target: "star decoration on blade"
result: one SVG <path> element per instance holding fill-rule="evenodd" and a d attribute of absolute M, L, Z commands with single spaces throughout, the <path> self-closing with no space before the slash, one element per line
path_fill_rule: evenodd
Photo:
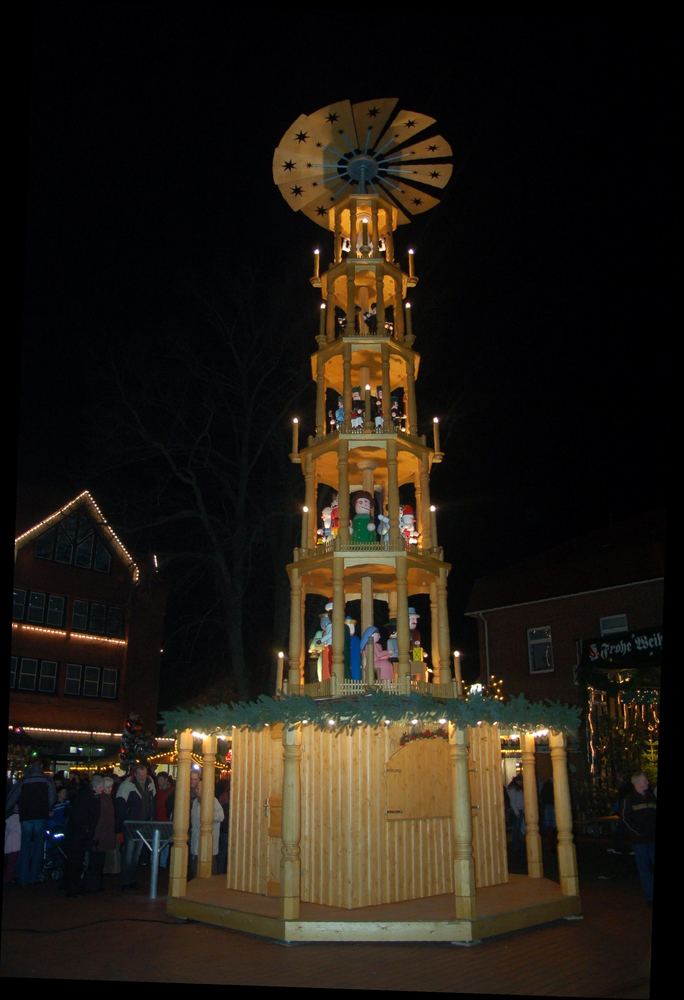
<path fill-rule="evenodd" d="M 410 222 L 412 216 L 425 212 L 437 205 L 452 173 L 452 166 L 445 166 L 453 155 L 448 142 L 437 132 L 435 119 L 409 107 L 399 105 L 398 99 L 389 97 L 353 104 L 348 100 L 329 104 L 309 114 L 300 114 L 283 136 L 275 152 L 273 162 L 274 180 L 291 207 L 328 230 L 335 225 L 336 212 L 329 211 L 334 204 L 344 208 L 350 195 L 377 197 L 386 210 L 392 209 L 393 226 Z M 300 147 L 307 143 L 309 159 L 301 163 Z"/>

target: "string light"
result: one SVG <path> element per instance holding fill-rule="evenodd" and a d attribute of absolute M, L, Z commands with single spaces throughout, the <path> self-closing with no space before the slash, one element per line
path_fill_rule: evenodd
<path fill-rule="evenodd" d="M 89 504 L 96 514 L 99 526 L 103 528 L 109 539 L 119 549 L 132 572 L 133 582 L 138 582 L 140 571 L 133 558 L 109 524 L 89 491 L 85 490 L 63 507 L 19 536 L 15 540 L 15 548 L 36 535 L 64 516 L 84 501 Z"/>
<path fill-rule="evenodd" d="M 23 631 L 28 631 L 48 634 L 60 636 L 66 639 L 79 639 L 87 641 L 95 641 L 107 643 L 114 645 L 127 646 L 127 640 L 123 639 L 117 639 L 94 634 L 76 632 L 60 629 L 56 629 L 13 622 L 11 627 Z"/>

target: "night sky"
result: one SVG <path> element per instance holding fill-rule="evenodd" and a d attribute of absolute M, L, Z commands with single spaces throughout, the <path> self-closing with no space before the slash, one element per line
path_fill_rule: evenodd
<path fill-rule="evenodd" d="M 432 115 L 454 150 L 454 175 L 439 206 L 396 233 L 399 259 L 413 245 L 420 283 L 412 295 L 417 349 L 423 356 L 417 394 L 420 429 L 429 434 L 432 415 L 440 415 L 445 462 L 433 470 L 432 493 L 440 512 L 440 539 L 454 568 L 449 583 L 453 641 L 474 652 L 474 627 L 460 618 L 475 578 L 576 534 L 664 504 L 664 434 L 671 325 L 674 43 L 664 26 L 614 18 L 387 16 L 385 30 L 381 10 L 308 10 L 248 19 L 213 4 L 72 4 L 35 4 L 25 32 L 24 303 L 18 446 L 20 498 L 47 494 L 59 504 L 86 487 L 125 530 L 122 496 L 135 480 L 105 475 L 111 363 L 182 325 L 194 337 L 188 287 L 210 289 L 249 262 L 257 269 L 264 301 L 288 283 L 287 311 L 301 319 L 292 354 L 304 364 L 316 343 L 318 299 L 308 283 L 314 246 L 321 246 L 325 268 L 332 244 L 321 229 L 289 209 L 271 180 L 272 151 L 295 118 L 337 100 L 398 96 L 400 107 Z M 314 383 L 298 408 L 306 434 L 312 430 Z M 281 430 L 284 455 L 290 447 L 287 421 Z M 263 399 L 263 406 L 279 411 L 278 399 Z"/>

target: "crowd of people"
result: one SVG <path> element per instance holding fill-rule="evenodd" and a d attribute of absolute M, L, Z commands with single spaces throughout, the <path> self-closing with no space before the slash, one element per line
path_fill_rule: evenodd
<path fill-rule="evenodd" d="M 53 776 L 45 771 L 41 762 L 37 760 L 29 765 L 23 777 L 10 786 L 6 803 L 4 883 L 22 886 L 32 885 L 52 877 L 61 877 L 61 890 L 68 897 L 102 891 L 104 874 L 118 875 L 121 891 L 137 888 L 138 869 L 150 863 L 149 850 L 128 821 L 172 822 L 174 813 L 175 781 L 167 771 L 156 772 L 144 762 L 137 763 L 123 776 L 96 773 L 89 777 L 75 777 L 59 772 Z M 212 873 L 218 874 L 226 872 L 229 799 L 229 780 L 217 782 L 213 804 Z M 188 840 L 189 848 L 188 879 L 196 875 L 200 835 L 201 772 L 191 771 Z M 163 837 L 159 860 L 160 868 L 169 867 L 170 839 Z"/>

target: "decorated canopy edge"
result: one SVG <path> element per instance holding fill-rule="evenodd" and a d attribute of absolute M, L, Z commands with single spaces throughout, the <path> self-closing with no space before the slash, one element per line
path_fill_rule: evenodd
<path fill-rule="evenodd" d="M 374 692 L 358 696 L 317 700 L 304 696 L 287 696 L 278 699 L 263 695 L 253 701 L 172 710 L 161 713 L 161 723 L 166 733 L 187 729 L 208 734 L 229 733 L 233 728 L 259 730 L 274 725 L 310 724 L 316 728 L 337 731 L 350 731 L 360 726 L 379 727 L 392 722 L 451 723 L 460 726 L 472 726 L 483 723 L 498 724 L 504 732 L 531 733 L 547 730 L 573 735 L 579 727 L 581 708 L 554 701 L 530 702 L 522 695 L 514 696 L 506 701 L 473 694 L 467 699 L 439 699 L 417 693 L 402 695 Z"/>

